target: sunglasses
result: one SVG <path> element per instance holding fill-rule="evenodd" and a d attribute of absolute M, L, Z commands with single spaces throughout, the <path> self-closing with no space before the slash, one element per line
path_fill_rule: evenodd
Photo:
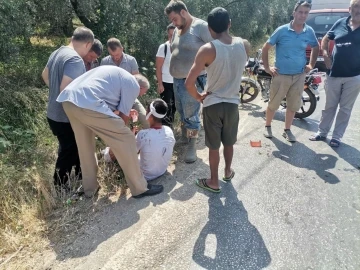
<path fill-rule="evenodd" d="M 312 0 L 300 0 L 296 3 L 299 5 L 300 5 L 306 2 L 307 3 L 312 4 Z"/>

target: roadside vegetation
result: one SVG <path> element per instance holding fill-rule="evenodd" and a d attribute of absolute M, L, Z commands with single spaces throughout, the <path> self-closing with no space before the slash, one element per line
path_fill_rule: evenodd
<path fill-rule="evenodd" d="M 114 36 L 120 39 L 125 46 L 126 52 L 136 57 L 140 67 L 140 71 L 150 78 L 152 86 L 146 97 L 140 101 L 145 103 L 157 96 L 156 91 L 154 64 L 155 56 L 159 44 L 165 41 L 165 31 L 168 21 L 163 12 L 168 0 L 129 0 L 117 1 L 113 0 L 97 1 L 73 0 L 67 1 L 47 0 L 41 1 L 29 0 L 0 0 L 0 63 L 0 268 L 8 264 L 20 251 L 25 254 L 43 250 L 50 245 L 48 234 L 63 233 L 83 224 L 86 219 L 86 213 L 102 204 L 101 198 L 105 197 L 115 199 L 128 192 L 119 166 L 107 167 L 101 163 L 99 177 L 102 188 L 97 201 L 72 203 L 69 199 L 69 194 L 57 194 L 52 183 L 52 177 L 57 148 L 56 139 L 51 133 L 46 120 L 47 89 L 41 79 L 41 73 L 51 52 L 60 46 L 67 44 L 70 36 L 76 26 L 84 25 L 92 29 L 97 37 L 105 44 L 107 39 Z M 230 11 L 232 18 L 232 33 L 248 39 L 252 43 L 254 53 L 264 41 L 267 35 L 279 25 L 288 21 L 295 0 L 244 0 L 240 1 L 218 0 L 201 1 L 197 0 L 187 0 L 186 3 L 192 15 L 205 19 L 209 11 L 216 6 L 223 6 Z M 104 147 L 99 140 L 97 149 Z"/>

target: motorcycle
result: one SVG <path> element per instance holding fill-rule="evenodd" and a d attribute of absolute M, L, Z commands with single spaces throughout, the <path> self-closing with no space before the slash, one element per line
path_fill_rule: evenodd
<path fill-rule="evenodd" d="M 269 94 L 272 76 L 266 72 L 261 60 L 261 50 L 259 50 L 254 58 L 250 58 L 246 66 L 245 72 L 247 73 L 248 77 L 243 77 L 242 80 L 239 92 L 241 101 L 243 103 L 247 103 L 255 99 L 260 91 L 264 102 L 269 102 Z M 322 81 L 321 76 L 318 75 L 318 69 L 312 69 L 306 76 L 304 84 L 304 90 L 302 98 L 302 105 L 299 111 L 295 113 L 295 118 L 303 119 L 311 115 L 315 111 L 317 103 L 319 100 L 319 93 L 318 89 L 319 85 Z M 286 98 L 284 98 L 281 103 L 281 107 L 286 108 Z M 256 79 L 250 78 L 256 76 Z"/>

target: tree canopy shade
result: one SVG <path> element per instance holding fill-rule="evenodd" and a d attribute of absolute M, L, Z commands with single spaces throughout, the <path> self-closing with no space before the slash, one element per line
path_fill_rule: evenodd
<path fill-rule="evenodd" d="M 138 59 L 140 66 L 149 68 L 150 62 L 154 60 L 157 48 L 165 39 L 165 29 L 169 22 L 164 13 L 164 7 L 168 4 L 169 0 L 40 0 L 0 0 L 0 30 L 1 34 L 0 45 L 0 61 L 9 61 L 17 56 L 23 45 L 29 42 L 29 38 L 34 35 L 43 37 L 64 36 L 70 36 L 76 24 L 82 24 L 93 30 L 95 36 L 104 43 L 111 37 L 118 37 L 124 45 L 126 51 L 133 55 Z M 197 0 L 184 0 L 191 14 L 197 17 L 205 19 L 210 10 L 218 6 L 225 7 L 230 13 L 232 21 L 231 32 L 253 42 L 274 30 L 278 26 L 288 21 L 296 0 L 209 0 L 205 1 Z"/>

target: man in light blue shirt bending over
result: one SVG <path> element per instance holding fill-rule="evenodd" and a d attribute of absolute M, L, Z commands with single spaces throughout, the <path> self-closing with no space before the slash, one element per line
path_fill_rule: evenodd
<path fill-rule="evenodd" d="M 86 197 L 91 197 L 96 193 L 99 188 L 99 184 L 97 180 L 97 161 L 95 153 L 95 135 L 99 136 L 105 143 L 111 147 L 125 175 L 126 181 L 134 198 L 138 198 L 157 194 L 162 192 L 163 188 L 161 185 L 152 185 L 147 183 L 140 169 L 137 157 L 136 144 L 134 135 L 126 125 L 128 121 L 130 112 L 133 104 L 138 95 L 143 95 L 150 87 L 148 80 L 143 76 L 139 74 L 133 76 L 123 69 L 113 66 L 101 66 L 87 72 L 70 83 L 58 96 L 57 101 L 61 103 L 74 131 L 82 167 L 83 183 L 84 192 Z"/>

